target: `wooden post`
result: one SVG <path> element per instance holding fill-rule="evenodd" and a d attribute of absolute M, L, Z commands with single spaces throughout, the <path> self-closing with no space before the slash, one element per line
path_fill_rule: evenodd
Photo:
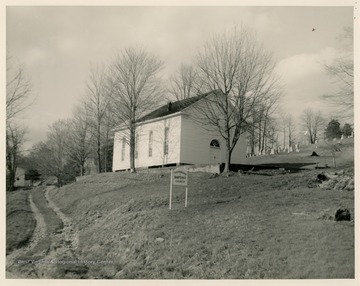
<path fill-rule="evenodd" d="M 186 185 L 185 196 L 185 207 L 187 207 L 188 203 L 188 185 Z M 189 173 L 187 169 L 187 179 L 188 177 L 188 173 Z"/>
<path fill-rule="evenodd" d="M 173 171 L 171 168 L 171 175 L 170 190 L 170 197 L 169 206 L 169 210 L 171 210 L 172 202 L 172 196 L 173 180 Z"/>

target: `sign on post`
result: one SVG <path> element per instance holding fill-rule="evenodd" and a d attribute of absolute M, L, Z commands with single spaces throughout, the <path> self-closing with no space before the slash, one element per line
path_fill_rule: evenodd
<path fill-rule="evenodd" d="M 187 186 L 188 177 L 188 173 L 184 171 L 178 170 L 174 170 L 173 173 L 173 185 L 183 186 Z"/>
<path fill-rule="evenodd" d="M 172 202 L 172 193 L 173 185 L 181 186 L 185 186 L 186 187 L 185 192 L 185 207 L 187 207 L 187 202 L 188 186 L 187 188 L 188 182 L 188 171 L 178 170 L 171 170 L 171 178 L 170 191 L 170 195 L 169 210 L 171 210 Z"/>

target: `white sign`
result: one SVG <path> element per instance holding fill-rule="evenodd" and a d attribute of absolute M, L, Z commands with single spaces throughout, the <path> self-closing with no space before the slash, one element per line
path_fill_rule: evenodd
<path fill-rule="evenodd" d="M 172 197 L 173 185 L 181 186 L 185 186 L 185 207 L 187 207 L 188 203 L 188 186 L 187 188 L 188 180 L 188 173 L 187 171 L 175 170 L 171 170 L 170 192 L 170 199 L 169 206 L 169 210 L 171 210 L 172 206 Z"/>
<path fill-rule="evenodd" d="M 188 173 L 184 171 L 176 170 L 174 170 L 172 174 L 173 174 L 173 185 L 183 186 L 187 186 L 188 178 Z"/>

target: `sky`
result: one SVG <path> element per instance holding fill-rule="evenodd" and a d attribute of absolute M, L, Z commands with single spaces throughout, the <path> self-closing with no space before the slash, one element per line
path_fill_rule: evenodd
<path fill-rule="evenodd" d="M 33 84 L 33 94 L 35 101 L 23 116 L 28 129 L 28 146 L 46 139 L 47 127 L 58 119 L 64 119 L 72 116 L 73 109 L 85 92 L 85 83 L 88 77 L 91 64 L 108 64 L 116 53 L 128 47 L 139 45 L 156 55 L 164 62 L 163 77 L 165 81 L 182 63 L 192 64 L 199 49 L 211 35 L 243 25 L 252 28 L 266 49 L 272 51 L 276 66 L 284 91 L 282 106 L 285 112 L 291 113 L 295 117 L 299 117 L 303 110 L 308 107 L 321 110 L 327 115 L 330 111 L 320 96 L 334 89 L 333 81 L 325 74 L 323 65 L 332 63 L 337 56 L 341 54 L 342 46 L 339 39 L 344 27 L 353 25 L 353 7 L 261 7 L 237 6 L 167 7 L 91 6 L 6 6 L 6 48 L 8 53 L 25 65 L 26 70 Z"/>

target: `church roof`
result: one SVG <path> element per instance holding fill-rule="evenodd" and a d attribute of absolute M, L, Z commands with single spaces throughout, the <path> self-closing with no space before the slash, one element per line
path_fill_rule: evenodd
<path fill-rule="evenodd" d="M 151 112 L 138 120 L 138 122 L 142 122 L 153 119 L 165 116 L 176 113 L 192 105 L 203 98 L 213 93 L 219 93 L 222 91 L 216 90 L 214 91 L 213 91 L 196 96 L 177 101 L 168 103 Z"/>

